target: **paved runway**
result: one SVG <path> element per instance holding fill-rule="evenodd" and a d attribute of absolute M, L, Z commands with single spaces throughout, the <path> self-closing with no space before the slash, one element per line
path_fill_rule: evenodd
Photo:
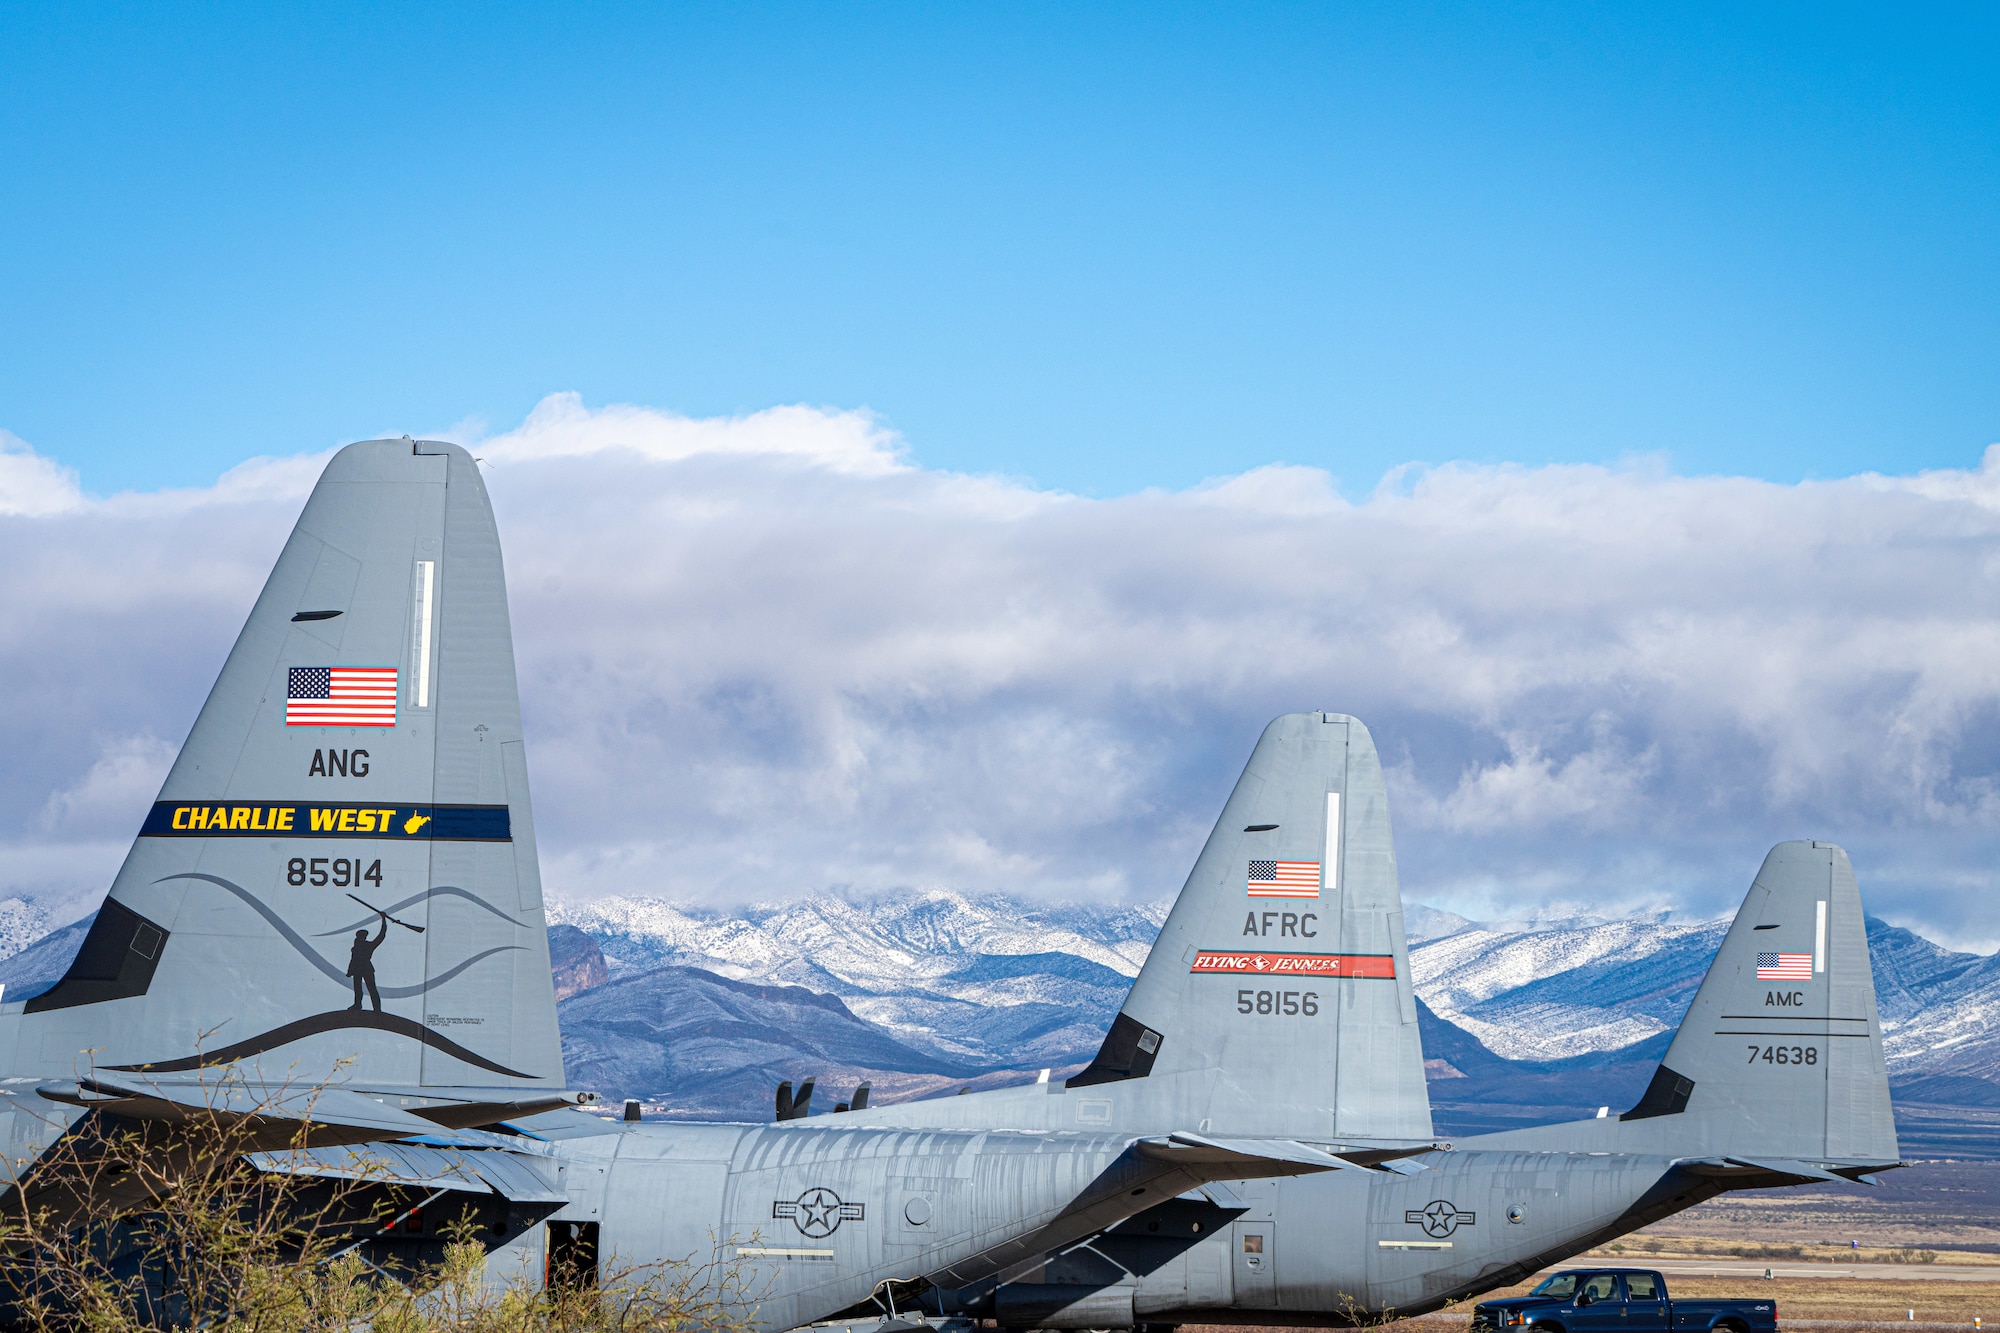
<path fill-rule="evenodd" d="M 1768 1270 L 1776 1278 L 1812 1279 L 1935 1280 L 2000 1283 L 2000 1265 L 1894 1264 L 1872 1263 L 1847 1264 L 1793 1261 L 1764 1261 L 1744 1259 L 1682 1259 L 1643 1257 L 1612 1261 L 1601 1258 L 1571 1261 L 1562 1267 L 1573 1268 L 1594 1264 L 1654 1269 L 1667 1275 L 1700 1276 L 1723 1278 L 1762 1279 Z"/>
<path fill-rule="evenodd" d="M 1940 1321 L 1824 1320 L 1788 1318 L 1780 1314 L 1778 1321 L 1780 1333 L 1787 1329 L 1862 1329 L 1903 1330 L 1907 1333 L 1934 1333 L 1938 1330 L 1973 1330 L 1976 1326 L 1969 1320 L 1948 1322 Z M 1396 1321 L 1401 1324 L 1465 1329 L 1469 1323 L 1468 1313 L 1462 1311 L 1449 1313 L 1439 1312 Z M 830 1333 L 842 1333 L 839 1329 Z M 1267 1329 L 1262 1333 L 1273 1333 Z"/>

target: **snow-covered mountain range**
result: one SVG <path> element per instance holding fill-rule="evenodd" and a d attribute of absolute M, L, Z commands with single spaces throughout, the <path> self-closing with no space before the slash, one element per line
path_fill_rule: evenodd
<path fill-rule="evenodd" d="M 1676 1028 L 1728 926 L 1728 921 L 1686 922 L 1667 916 L 1564 926 L 1505 927 L 1473 923 L 1412 946 L 1414 987 L 1438 1016 L 1471 1033 L 1503 1059 L 1540 1062 L 1628 1047 Z M 1938 1101 L 2000 1106 L 2000 956 L 1955 953 L 1900 927 L 1870 919 L 1868 932 L 1888 1069 L 1900 1093 Z"/>
<path fill-rule="evenodd" d="M 1936 1102 L 2000 1106 L 2000 956 L 1951 952 L 1906 929 L 1871 920 L 1869 934 L 1879 1010 L 1883 1021 L 1885 1056 L 1893 1081 L 1903 1095 Z"/>
<path fill-rule="evenodd" d="M 825 894 L 729 914 L 644 898 L 610 898 L 552 913 L 599 943 L 614 980 L 666 965 L 700 968 L 731 980 L 801 987 L 839 998 L 854 1015 L 879 1026 L 897 1041 L 960 1069 L 966 1061 L 1016 1069 L 1082 1062 L 1092 1054 L 1168 911 L 1169 903 L 1119 908 L 1042 904 L 932 892 L 910 897 L 851 898 Z M 1418 904 L 1407 909 L 1415 989 L 1436 1017 L 1468 1033 L 1502 1060 L 1540 1063 L 1636 1048 L 1673 1031 L 1729 924 L 1659 912 L 1622 919 L 1480 923 Z M 1900 928 L 1871 921 L 1870 933 L 1892 1077 L 1906 1087 L 1923 1078 L 1938 1100 L 2000 1103 L 2000 957 L 1953 953 Z"/>
<path fill-rule="evenodd" d="M 831 1090 L 869 1078 L 881 1097 L 999 1081 L 1078 1066 L 1092 1056 L 1166 917 L 1168 903 L 1129 907 L 1066 905 L 935 892 L 859 898 L 828 894 L 727 912 L 636 896 L 551 908 L 566 1058 L 573 1082 L 684 1114 L 758 1114 L 778 1079 L 819 1075 Z M 1413 903 L 1407 910 L 1414 981 L 1423 1001 L 1434 1101 L 1470 1108 L 1497 1102 L 1542 1106 L 1635 1098 L 1696 989 L 1728 923 L 1654 914 L 1626 919 L 1477 922 Z M 1954 953 L 1903 929 L 1871 920 L 1869 935 L 1892 1080 L 1900 1101 L 2000 1108 L 2000 957 Z M 87 930 L 87 920 L 64 927 L 0 963 L 9 997 L 58 978 Z M 27 916 L 0 902 L 0 950 L 31 927 Z"/>
<path fill-rule="evenodd" d="M 1416 991 L 1438 1016 L 1472 1033 L 1493 1052 L 1509 1060 L 1549 1061 L 1585 1052 L 1621 1049 L 1676 1027 L 1727 929 L 1727 921 L 1678 923 L 1644 918 L 1557 928 L 1468 923 L 1458 931 L 1412 945 L 1411 970 Z"/>
<path fill-rule="evenodd" d="M 919 895 L 862 899 L 825 895 L 728 914 L 645 898 L 611 898 L 550 912 L 552 921 L 577 927 L 598 943 L 614 980 L 665 965 L 699 968 L 730 980 L 799 987 L 840 998 L 857 1017 L 880 1026 L 893 1038 L 956 1067 L 968 1062 L 1014 1068 L 1058 1065 L 1089 1058 L 1165 920 L 1166 904 L 1129 908 L 1054 906 L 930 891 Z"/>
<path fill-rule="evenodd" d="M 23 898 L 17 896 L 0 899 L 0 959 L 16 954 L 44 936 L 49 930 L 48 917 L 41 907 Z"/>

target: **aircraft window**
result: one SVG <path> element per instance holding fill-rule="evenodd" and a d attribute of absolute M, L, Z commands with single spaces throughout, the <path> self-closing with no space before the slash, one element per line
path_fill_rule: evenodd
<path fill-rule="evenodd" d="M 1634 1301 L 1654 1301 L 1660 1298 L 1654 1278 L 1651 1274 L 1627 1274 L 1626 1281 L 1629 1298 Z"/>
<path fill-rule="evenodd" d="M 1565 1298 L 1571 1295 L 1575 1289 L 1578 1275 L 1571 1273 L 1553 1276 L 1531 1290 L 1531 1295 L 1558 1298 Z"/>
<path fill-rule="evenodd" d="M 1612 1274 L 1592 1274 L 1585 1283 L 1582 1291 L 1596 1301 L 1617 1300 L 1617 1277 Z"/>
<path fill-rule="evenodd" d="M 1252 1233 L 1243 1236 L 1243 1253 L 1248 1254 L 1262 1254 L 1264 1238 L 1261 1234 Z"/>

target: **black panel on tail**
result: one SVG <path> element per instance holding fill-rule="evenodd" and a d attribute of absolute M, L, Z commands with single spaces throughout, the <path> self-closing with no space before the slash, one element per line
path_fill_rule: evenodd
<path fill-rule="evenodd" d="M 1664 1064 L 1658 1066 L 1645 1092 L 1637 1104 L 1618 1118 L 1624 1121 L 1638 1120 L 1658 1116 L 1679 1114 L 1685 1111 L 1695 1086 L 1695 1082 L 1675 1072 Z"/>
<path fill-rule="evenodd" d="M 53 987 L 25 1002 L 24 1013 L 34 1013 L 145 995 L 148 990 L 170 932 L 112 898 L 106 899 L 64 977 Z"/>
<path fill-rule="evenodd" d="M 1109 1082 L 1146 1077 L 1151 1071 L 1160 1048 L 1163 1036 L 1122 1012 L 1117 1015 L 1098 1053 L 1087 1067 L 1067 1081 L 1066 1087 L 1080 1087 Z"/>

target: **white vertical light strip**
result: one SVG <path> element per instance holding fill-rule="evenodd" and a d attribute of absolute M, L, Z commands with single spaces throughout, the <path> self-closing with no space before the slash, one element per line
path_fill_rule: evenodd
<path fill-rule="evenodd" d="M 1340 808 L 1341 798 L 1339 792 L 1328 792 L 1327 797 L 1327 818 L 1325 842 L 1325 857 L 1322 878 L 1324 896 L 1331 896 L 1338 892 L 1338 869 L 1340 862 L 1340 845 L 1341 831 Z"/>
<path fill-rule="evenodd" d="M 417 566 L 417 586 L 415 592 L 415 646 L 414 695 L 416 708 L 428 707 L 431 669 L 435 561 L 418 561 Z"/>
<path fill-rule="evenodd" d="M 1824 953 L 1825 947 L 1828 904 L 1826 900 L 1819 900 L 1816 905 L 1816 920 L 1814 940 L 1813 971 L 1816 975 L 1825 973 Z"/>

